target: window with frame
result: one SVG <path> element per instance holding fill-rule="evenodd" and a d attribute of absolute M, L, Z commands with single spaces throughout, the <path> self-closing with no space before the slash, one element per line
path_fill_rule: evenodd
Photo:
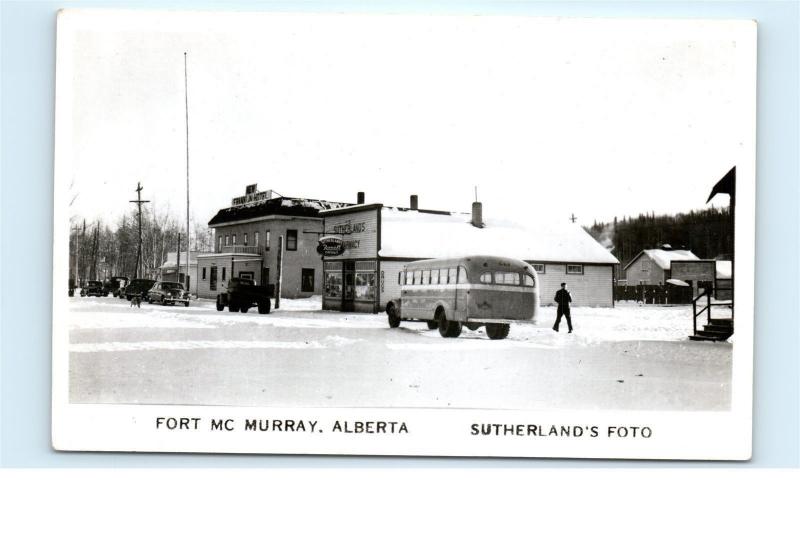
<path fill-rule="evenodd" d="M 540 274 L 544 274 L 546 271 L 545 264 L 541 264 L 533 263 L 535 264 L 531 264 L 533 268 L 536 272 Z"/>
<path fill-rule="evenodd" d="M 324 270 L 324 296 L 330 298 L 341 299 L 342 297 L 343 283 L 343 267 L 342 262 L 326 262 Z"/>
<path fill-rule="evenodd" d="M 535 281 L 533 276 L 526 273 L 523 277 L 523 286 L 530 287 L 534 287 L 535 285 Z"/>
<path fill-rule="evenodd" d="M 422 281 L 421 283 L 426 285 L 430 283 L 431 270 L 423 270 L 422 277 Z"/>
<path fill-rule="evenodd" d="M 583 274 L 584 270 L 583 269 L 583 265 L 581 264 L 567 264 L 566 267 L 566 273 L 569 274 Z"/>
<path fill-rule="evenodd" d="M 223 244 L 223 237 L 220 235 L 218 238 L 218 252 L 221 252 Z"/>
<path fill-rule="evenodd" d="M 230 244 L 230 237 L 231 236 L 227 235 L 225 237 L 225 245 L 227 248 Z"/>
<path fill-rule="evenodd" d="M 456 284 L 457 280 L 457 268 L 448 268 L 447 271 L 447 283 L 450 284 Z"/>
<path fill-rule="evenodd" d="M 268 228 L 265 232 L 265 250 L 268 251 L 270 250 L 270 231 Z"/>
<path fill-rule="evenodd" d="M 418 271 L 414 271 L 413 282 L 413 284 L 418 285 L 422 284 L 422 271 L 420 270 L 416 270 Z"/>
<path fill-rule="evenodd" d="M 286 245 L 286 251 L 297 251 L 297 231 L 298 230 L 294 229 L 287 230 Z"/>
<path fill-rule="evenodd" d="M 457 275 L 457 280 L 458 284 L 467 284 L 468 282 L 467 272 L 465 267 L 459 265 Z"/>
<path fill-rule="evenodd" d="M 232 234 L 232 245 L 236 246 L 237 240 L 236 234 Z"/>
<path fill-rule="evenodd" d="M 435 269 L 431 271 L 431 284 L 438 285 L 439 283 L 440 271 L 439 269 Z"/>
<path fill-rule="evenodd" d="M 249 234 L 245 233 L 243 235 L 243 242 L 244 246 L 247 246 L 248 244 L 248 235 Z"/>
<path fill-rule="evenodd" d="M 260 232 L 256 231 L 254 233 L 254 244 L 255 246 L 259 246 L 259 233 Z"/>
<path fill-rule="evenodd" d="M 494 273 L 494 280 L 495 284 L 506 285 L 520 285 L 520 276 L 518 273 L 510 272 L 502 272 L 498 271 Z"/>
<path fill-rule="evenodd" d="M 492 282 L 492 273 L 490 272 L 485 272 L 480 275 L 479 280 L 482 283 L 487 284 L 491 284 Z"/>
<path fill-rule="evenodd" d="M 644 272 L 650 272 L 651 268 L 650 263 L 652 262 L 645 257 L 644 256 L 641 260 L 641 271 Z"/>

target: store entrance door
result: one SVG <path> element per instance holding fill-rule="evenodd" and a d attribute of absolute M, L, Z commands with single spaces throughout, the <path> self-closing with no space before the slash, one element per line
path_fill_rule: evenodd
<path fill-rule="evenodd" d="M 355 261 L 345 261 L 343 268 L 343 298 L 341 310 L 344 312 L 353 312 L 355 309 L 354 301 L 355 295 Z"/>

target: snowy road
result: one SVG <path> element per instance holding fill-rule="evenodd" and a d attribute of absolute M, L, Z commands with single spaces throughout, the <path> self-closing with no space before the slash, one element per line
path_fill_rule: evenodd
<path fill-rule="evenodd" d="M 542 308 L 542 326 L 513 326 L 508 340 L 491 342 L 482 331 L 465 331 L 459 339 L 444 339 L 421 323 L 404 323 L 399 329 L 389 329 L 384 315 L 349 314 L 319 311 L 320 299 L 284 300 L 282 308 L 267 315 L 217 312 L 212 302 L 196 301 L 189 308 L 142 305 L 140 310 L 117 298 L 70 298 L 70 400 L 83 403 L 195 404 L 212 405 L 281 406 L 455 407 L 468 408 L 565 409 L 722 410 L 730 408 L 731 343 L 690 343 L 691 307 L 664 307 L 624 304 L 612 309 L 573 308 L 574 334 L 552 332 L 554 308 Z"/>

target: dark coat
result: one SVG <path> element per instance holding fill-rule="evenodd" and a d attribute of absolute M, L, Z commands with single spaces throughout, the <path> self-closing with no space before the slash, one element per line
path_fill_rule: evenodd
<path fill-rule="evenodd" d="M 571 295 L 568 290 L 563 289 L 559 289 L 555 294 L 554 301 L 558 304 L 559 308 L 565 309 L 569 309 L 569 305 L 572 301 Z"/>

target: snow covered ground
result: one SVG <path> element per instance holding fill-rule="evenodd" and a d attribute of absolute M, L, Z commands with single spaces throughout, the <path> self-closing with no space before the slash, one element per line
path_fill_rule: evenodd
<path fill-rule="evenodd" d="M 574 334 L 552 331 L 555 308 L 542 307 L 540 325 L 513 325 L 508 340 L 490 341 L 482 330 L 466 331 L 457 339 L 444 339 L 421 323 L 405 322 L 397 329 L 389 329 L 385 315 L 340 313 L 320 310 L 321 299 L 282 300 L 281 308 L 267 315 L 218 312 L 210 301 L 194 301 L 189 308 L 145 305 L 138 309 L 116 298 L 70 298 L 70 395 L 72 402 L 302 406 L 374 406 L 548 409 L 575 408 L 669 410 L 717 410 L 730 408 L 731 343 L 696 343 L 688 340 L 692 325 L 691 306 L 669 307 L 623 303 L 614 308 L 573 308 Z"/>

